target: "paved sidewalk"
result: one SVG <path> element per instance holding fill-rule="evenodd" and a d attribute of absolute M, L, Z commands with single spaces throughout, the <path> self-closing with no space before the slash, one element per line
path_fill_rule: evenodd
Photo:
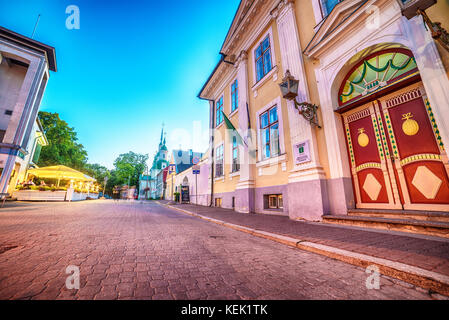
<path fill-rule="evenodd" d="M 444 275 L 449 276 L 449 241 L 445 239 L 438 240 L 437 238 L 424 236 L 403 235 L 396 232 L 392 232 L 376 230 L 370 231 L 357 228 L 328 225 L 317 223 L 290 220 L 289 217 L 260 214 L 249 214 L 239 213 L 229 209 L 181 204 L 165 201 L 159 201 L 165 204 L 170 204 L 176 207 L 226 222 L 243 226 L 250 228 L 282 235 L 333 247 L 405 264 L 417 267 Z"/>

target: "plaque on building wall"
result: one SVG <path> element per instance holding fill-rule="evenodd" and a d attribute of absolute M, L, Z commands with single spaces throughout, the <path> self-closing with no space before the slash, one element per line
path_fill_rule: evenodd
<path fill-rule="evenodd" d="M 297 144 L 295 144 L 294 148 L 295 164 L 300 164 L 311 161 L 310 156 L 309 142 L 308 140 Z"/>

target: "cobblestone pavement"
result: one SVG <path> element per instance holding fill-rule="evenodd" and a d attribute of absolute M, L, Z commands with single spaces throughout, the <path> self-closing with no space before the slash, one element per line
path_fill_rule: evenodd
<path fill-rule="evenodd" d="M 369 275 L 363 269 L 315 254 L 291 248 L 275 242 L 255 237 L 182 214 L 154 203 L 125 202 L 117 203 L 107 200 L 100 200 L 76 203 L 47 203 L 17 205 L 0 210 L 0 299 L 428 299 L 435 298 L 424 290 L 395 279 L 382 276 L 380 290 L 366 288 L 366 280 Z M 80 290 L 68 290 L 65 285 L 67 276 L 66 269 L 68 265 L 80 266 Z"/>
<path fill-rule="evenodd" d="M 215 208 L 185 204 L 175 204 L 179 208 L 224 221 L 260 230 L 288 236 L 308 241 L 394 261 L 418 267 L 445 275 L 449 275 L 449 239 L 424 236 L 415 236 L 397 232 L 381 231 L 376 230 L 370 231 L 357 228 L 289 220 L 287 216 L 280 216 L 260 214 L 249 214 L 239 213 L 229 209 Z M 164 200 L 164 203 L 173 203 Z"/>

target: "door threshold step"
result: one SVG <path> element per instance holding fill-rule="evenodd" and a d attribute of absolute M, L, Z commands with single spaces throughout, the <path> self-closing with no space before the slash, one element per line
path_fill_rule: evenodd
<path fill-rule="evenodd" d="M 424 211 L 410 210 L 398 210 L 376 209 L 348 209 L 348 216 L 354 216 L 377 217 L 385 218 L 402 219 L 409 219 L 425 221 L 449 222 L 449 212 Z"/>
<path fill-rule="evenodd" d="M 413 219 L 400 219 L 379 217 L 339 215 L 327 215 L 323 216 L 323 223 L 357 226 L 362 227 L 398 231 L 423 234 L 447 238 L 449 238 L 449 222 L 417 220 Z"/>

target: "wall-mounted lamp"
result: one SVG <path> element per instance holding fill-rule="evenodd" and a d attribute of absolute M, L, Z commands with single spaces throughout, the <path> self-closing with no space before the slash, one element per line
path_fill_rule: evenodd
<path fill-rule="evenodd" d="M 436 4 L 437 0 L 397 0 L 401 9 L 402 14 L 408 19 L 410 19 L 418 15 L 422 16 L 427 26 L 430 30 L 434 40 L 439 42 L 445 49 L 449 51 L 449 34 L 441 25 L 441 23 L 431 21 L 431 20 L 426 13 L 425 10 Z"/>
<path fill-rule="evenodd" d="M 298 90 L 299 80 L 296 80 L 290 73 L 287 69 L 285 76 L 280 84 L 279 84 L 283 98 L 293 101 L 295 105 L 295 107 L 304 118 L 312 124 L 320 128 L 322 127 L 318 123 L 317 112 L 318 106 L 307 102 L 298 103 L 296 100 Z"/>

